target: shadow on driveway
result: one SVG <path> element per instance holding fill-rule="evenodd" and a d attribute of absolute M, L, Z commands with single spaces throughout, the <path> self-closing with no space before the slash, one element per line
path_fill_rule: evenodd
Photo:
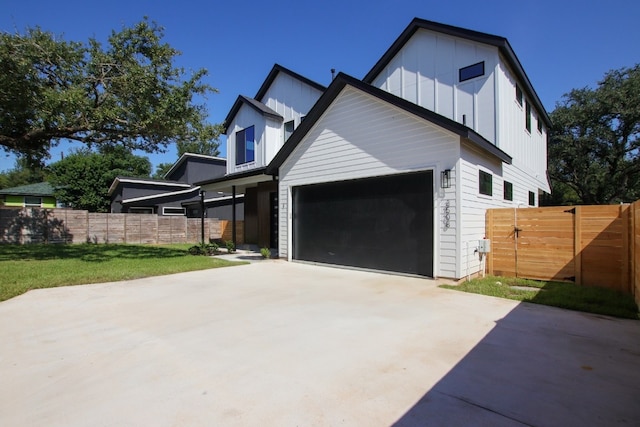
<path fill-rule="evenodd" d="M 483 339 L 408 411 L 393 425 L 402 426 L 593 426 L 640 425 L 640 322 L 574 312 L 522 303 L 496 324 L 492 331 Z"/>

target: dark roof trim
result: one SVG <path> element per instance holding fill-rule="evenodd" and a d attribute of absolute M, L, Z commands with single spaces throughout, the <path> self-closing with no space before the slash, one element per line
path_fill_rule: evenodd
<path fill-rule="evenodd" d="M 267 174 L 267 167 L 261 167 L 259 168 L 251 169 L 246 171 L 240 172 L 209 180 L 198 182 L 197 181 L 194 185 L 200 186 L 217 183 L 225 182 L 237 179 Z"/>
<path fill-rule="evenodd" d="M 332 83 L 307 115 L 305 119 L 290 137 L 268 166 L 266 173 L 273 175 L 278 174 L 278 169 L 289 156 L 304 137 L 346 86 L 350 86 L 424 119 L 456 134 L 470 141 L 480 148 L 508 164 L 512 163 L 512 157 L 487 140 L 479 134 L 466 126 L 426 109 L 406 100 L 347 75 L 343 73 L 339 73 Z"/>
<path fill-rule="evenodd" d="M 239 95 L 227 116 L 226 117 L 224 122 L 225 130 L 224 134 L 226 135 L 228 130 L 227 128 L 236 115 L 243 104 L 247 104 L 259 113 L 267 117 L 275 119 L 280 121 L 284 120 L 282 116 L 275 111 L 264 104 L 252 98 L 246 97 L 242 95 Z"/>
<path fill-rule="evenodd" d="M 533 87 L 520 62 L 507 39 L 503 37 L 430 21 L 417 18 L 414 18 L 407 28 L 406 28 L 363 79 L 364 82 L 371 83 L 383 70 L 415 33 L 420 29 L 424 29 L 497 47 L 515 73 L 519 81 L 524 85 L 523 89 L 535 106 L 537 111 L 540 113 L 547 127 L 551 127 L 551 121 L 543 105 Z"/>
<path fill-rule="evenodd" d="M 217 164 L 222 166 L 226 166 L 226 159 L 224 158 L 217 157 L 199 154 L 193 153 L 183 153 L 181 156 L 164 175 L 165 180 L 169 176 L 176 170 L 180 167 L 180 165 L 189 159 L 199 159 L 204 160 L 212 164 Z"/>
<path fill-rule="evenodd" d="M 110 196 L 120 183 L 148 184 L 150 185 L 165 186 L 190 187 L 192 185 L 182 182 L 166 180 L 157 180 L 146 178 L 125 177 L 121 176 L 117 176 L 112 183 L 109 189 L 107 194 Z"/>
<path fill-rule="evenodd" d="M 321 92 L 325 92 L 326 87 L 305 77 L 286 68 L 278 64 L 275 64 L 265 80 L 256 94 L 255 99 L 261 101 L 277 76 L 280 71 L 316 89 Z"/>

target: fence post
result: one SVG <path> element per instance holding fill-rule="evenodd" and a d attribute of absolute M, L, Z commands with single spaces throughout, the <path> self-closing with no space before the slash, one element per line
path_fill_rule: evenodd
<path fill-rule="evenodd" d="M 490 208 L 486 212 L 486 227 L 485 234 L 486 238 L 490 240 L 492 247 L 494 244 L 493 240 L 494 232 L 493 234 L 494 227 L 494 223 L 493 212 Z M 487 270 L 487 275 L 493 275 L 493 251 L 486 254 L 486 261 L 485 259 Z"/>
<path fill-rule="evenodd" d="M 621 290 L 624 292 L 629 292 L 633 290 L 630 287 L 630 280 L 629 268 L 630 264 L 629 259 L 631 250 L 630 252 L 629 225 L 629 216 L 630 210 L 629 205 L 624 205 L 620 204 L 619 216 L 622 221 L 622 246 L 621 250 L 625 253 L 621 254 L 622 261 L 621 276 Z"/>
<path fill-rule="evenodd" d="M 579 206 L 575 206 L 574 209 L 575 210 L 574 217 L 574 270 L 575 284 L 582 285 L 582 245 L 581 232 L 582 212 L 582 208 Z"/>

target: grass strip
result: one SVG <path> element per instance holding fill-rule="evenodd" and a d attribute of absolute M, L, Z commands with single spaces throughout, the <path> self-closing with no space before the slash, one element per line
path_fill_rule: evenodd
<path fill-rule="evenodd" d="M 188 254 L 187 249 L 190 245 L 141 245 L 107 244 L 44 245 L 35 244 L 31 245 L 0 245 L 0 302 L 34 289 L 126 280 L 244 264 L 205 256 L 193 256 Z"/>
<path fill-rule="evenodd" d="M 479 278 L 456 285 L 440 285 L 443 288 L 503 298 L 563 308 L 572 310 L 632 319 L 640 319 L 638 307 L 631 295 L 604 288 L 581 286 L 571 283 L 538 281 L 520 278 L 488 276 L 484 278 Z M 519 289 L 514 286 L 530 288 L 535 289 Z"/>

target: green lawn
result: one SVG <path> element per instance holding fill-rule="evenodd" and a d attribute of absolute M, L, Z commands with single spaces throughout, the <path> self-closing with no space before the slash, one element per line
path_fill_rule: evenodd
<path fill-rule="evenodd" d="M 187 253 L 187 248 L 193 245 L 120 245 L 116 244 L 42 245 L 16 245 L 2 244 L 0 248 L 0 302 L 34 289 L 124 280 L 242 264 L 204 256 L 192 256 Z"/>
<path fill-rule="evenodd" d="M 440 285 L 444 288 L 492 296 L 533 303 L 558 307 L 573 310 L 633 319 L 639 319 L 638 308 L 632 296 L 604 288 L 579 286 L 571 283 L 537 281 L 517 278 L 488 276 L 488 277 L 476 279 L 456 285 Z M 517 289 L 512 286 L 523 286 L 537 289 L 525 290 Z"/>

